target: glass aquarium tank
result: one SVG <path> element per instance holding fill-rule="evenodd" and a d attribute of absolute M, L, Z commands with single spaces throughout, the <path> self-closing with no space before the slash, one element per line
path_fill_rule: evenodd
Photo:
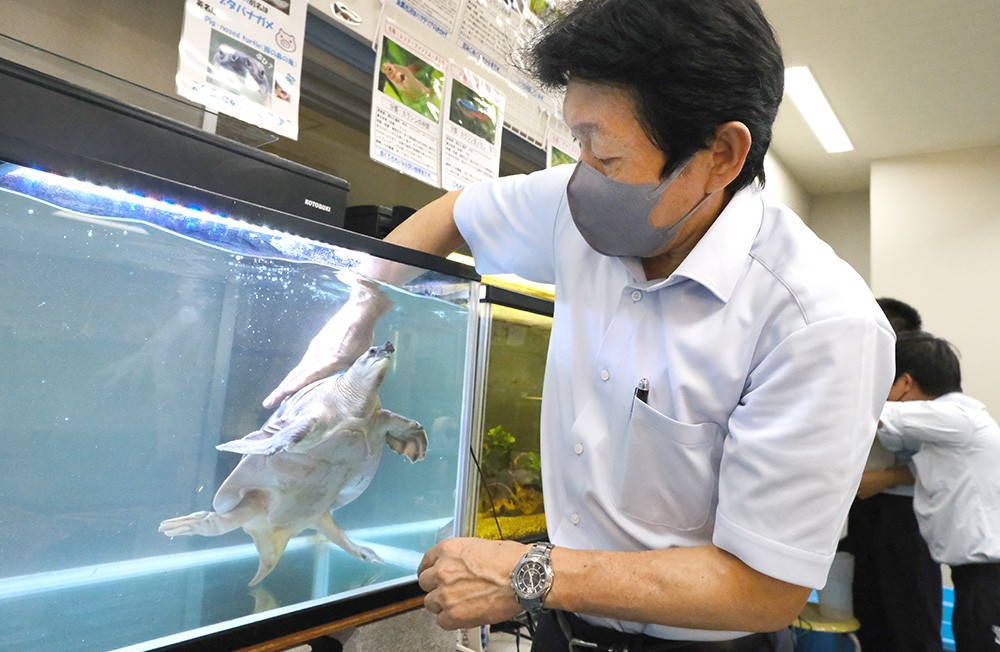
<path fill-rule="evenodd" d="M 15 87 L 27 80 L 51 95 L 51 106 L 80 104 L 51 129 L 86 129 L 91 108 L 113 113 L 125 152 L 132 122 L 161 127 L 163 143 L 135 140 L 151 151 L 185 150 L 185 138 L 224 150 L 221 160 L 252 161 L 277 185 L 288 170 L 271 160 L 128 109 L 18 68 L 0 69 L 0 96 L 7 120 L 0 127 L 0 408 L 6 450 L 0 490 L 0 650 L 233 649 L 268 638 L 340 618 L 401 587 L 416 596 L 415 571 L 424 551 L 438 540 L 462 532 L 479 288 L 476 276 L 460 265 L 416 254 L 307 219 L 229 195 L 173 182 L 133 158 L 124 164 L 109 153 L 108 142 L 88 144 L 84 135 L 66 151 L 46 135 L 46 108 Z M 381 382 L 367 377 L 359 400 L 345 388 L 353 370 L 326 382 L 294 407 L 266 410 L 261 402 L 301 358 L 312 338 L 360 285 L 380 294 L 390 306 L 376 324 L 370 363 L 385 372 Z M 373 259 L 398 261 L 413 268 L 414 280 L 398 286 L 375 284 L 360 275 Z M 246 455 L 216 447 L 254 432 Z M 285 448 L 259 449 L 299 424 Z M 190 515 L 193 523 L 187 533 L 160 524 Z M 306 505 L 327 516 L 281 519 Z M 277 563 L 262 577 L 257 571 L 265 558 Z M 332 483 L 343 488 L 338 498 L 328 492 Z M 290 418 L 309 413 L 308 424 Z"/>
<path fill-rule="evenodd" d="M 488 286 L 480 306 L 480 379 L 475 430 L 482 440 L 477 459 L 476 477 L 478 485 L 474 535 L 485 538 L 530 541 L 545 538 L 546 529 L 542 490 L 540 456 L 540 417 L 542 386 L 552 318 L 552 301 L 493 286 Z"/>

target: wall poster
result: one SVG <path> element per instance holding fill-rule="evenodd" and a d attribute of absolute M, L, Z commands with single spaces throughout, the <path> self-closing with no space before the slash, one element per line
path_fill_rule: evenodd
<path fill-rule="evenodd" d="M 446 59 L 399 28 L 395 23 L 387 21 L 377 44 L 370 136 L 370 156 L 381 163 L 433 186 L 440 186 L 439 164 L 441 147 L 442 100 L 444 95 Z"/>
<path fill-rule="evenodd" d="M 298 115 L 307 0 L 186 0 L 183 29 L 179 49 L 179 64 L 176 79 L 178 94 L 205 106 L 208 110 L 225 114 L 295 140 L 298 134 Z"/>
<path fill-rule="evenodd" d="M 371 133 L 371 156 L 378 161 L 447 191 L 498 175 L 504 127 L 541 149 L 574 155 L 571 138 L 553 150 L 548 146 L 550 118 L 560 111 L 561 98 L 538 86 L 526 71 L 519 55 L 549 20 L 558 15 L 567 0 L 384 0 L 380 28 L 373 44 L 377 52 Z"/>
<path fill-rule="evenodd" d="M 505 97 L 493 86 L 469 70 L 453 65 L 448 88 L 448 120 L 444 123 L 442 155 L 442 187 L 446 190 L 460 189 L 473 182 L 497 177 L 499 173 L 502 128 Z"/>
<path fill-rule="evenodd" d="M 546 148 L 546 167 L 553 167 L 560 165 L 576 163 L 580 158 L 580 146 L 560 116 L 553 116 L 548 129 Z"/>

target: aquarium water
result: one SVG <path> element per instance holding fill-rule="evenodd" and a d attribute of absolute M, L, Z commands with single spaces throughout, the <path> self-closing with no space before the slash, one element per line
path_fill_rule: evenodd
<path fill-rule="evenodd" d="M 247 587 L 259 563 L 250 537 L 239 529 L 217 537 L 167 537 L 156 530 L 161 520 L 211 508 L 213 494 L 241 458 L 214 447 L 260 428 L 270 413 L 260 403 L 301 357 L 314 334 L 347 299 L 349 276 L 367 255 L 189 207 L 0 163 L 0 418 L 3 447 L 0 478 L 0 651 L 145 649 L 413 579 L 423 551 L 454 531 L 461 469 L 471 282 L 427 271 L 404 288 L 384 287 L 394 304 L 376 326 L 375 343 L 391 341 L 396 349 L 380 391 L 383 407 L 422 423 L 430 440 L 426 459 L 414 464 L 386 450 L 372 484 L 355 500 L 332 514 L 354 541 L 374 549 L 385 563 L 361 562 L 310 530 L 293 539 L 274 570 L 258 587 Z"/>

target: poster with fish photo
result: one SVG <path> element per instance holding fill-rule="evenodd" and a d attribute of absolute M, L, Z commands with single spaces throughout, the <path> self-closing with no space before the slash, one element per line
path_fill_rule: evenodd
<path fill-rule="evenodd" d="M 439 162 L 441 145 L 440 125 L 446 63 L 444 58 L 403 31 L 393 21 L 385 21 L 377 50 L 370 132 L 370 155 L 373 159 L 433 186 L 440 186 Z"/>
<path fill-rule="evenodd" d="M 552 0 L 398 0 L 383 4 L 382 20 L 391 20 L 408 31 L 423 43 L 446 57 L 450 63 L 472 69 L 506 96 L 503 126 L 539 148 L 544 150 L 549 115 L 561 106 L 561 97 L 542 88 L 530 78 L 521 59 L 521 48 L 532 40 L 548 18 L 556 14 L 558 4 Z"/>
<path fill-rule="evenodd" d="M 558 165 L 573 164 L 579 160 L 580 154 L 580 147 L 578 142 L 560 117 L 553 117 L 548 130 L 546 142 L 547 160 L 547 167 L 554 167 Z"/>
<path fill-rule="evenodd" d="M 446 105 L 448 118 L 443 127 L 442 146 L 442 187 L 447 190 L 462 188 L 474 181 L 498 177 L 505 97 L 500 91 L 477 75 L 460 66 L 452 66 Z"/>
<path fill-rule="evenodd" d="M 230 0 L 210 3 L 203 0 L 187 0 L 179 52 L 179 63 L 176 78 L 178 94 L 205 106 L 209 111 L 225 114 L 295 140 L 298 133 L 298 113 L 307 0 Z"/>

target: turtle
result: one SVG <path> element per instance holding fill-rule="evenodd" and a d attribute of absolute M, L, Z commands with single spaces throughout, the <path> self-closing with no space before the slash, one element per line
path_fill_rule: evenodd
<path fill-rule="evenodd" d="M 241 527 L 252 537 L 259 555 L 259 569 L 248 585 L 256 586 L 272 571 L 290 539 L 308 528 L 315 530 L 356 558 L 376 562 L 382 561 L 373 550 L 353 543 L 332 518 L 331 511 L 352 502 L 369 486 L 380 462 L 383 444 L 414 463 L 425 457 L 428 444 L 425 429 L 417 422 L 381 408 L 379 389 L 394 349 L 391 341 L 363 353 L 347 371 L 312 382 L 285 400 L 259 430 L 215 448 L 245 455 L 219 488 L 212 502 L 214 511 L 200 511 L 160 522 L 159 531 L 171 537 L 186 535 L 217 536 Z"/>

